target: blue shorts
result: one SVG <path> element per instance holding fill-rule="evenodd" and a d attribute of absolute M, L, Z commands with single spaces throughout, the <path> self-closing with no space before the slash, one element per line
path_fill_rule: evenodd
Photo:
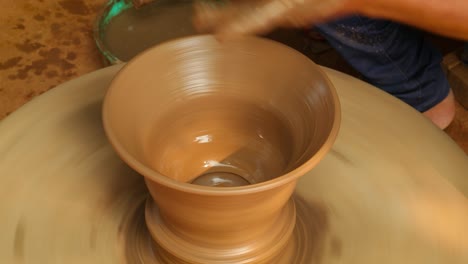
<path fill-rule="evenodd" d="M 366 81 L 399 98 L 421 112 L 428 110 L 446 98 L 450 90 L 449 84 L 441 66 L 442 56 L 438 50 L 432 45 L 422 32 L 408 26 L 385 20 L 372 19 L 356 15 L 339 20 L 315 26 L 318 30 L 327 40 L 349 63 L 353 67 L 364 76 Z"/>

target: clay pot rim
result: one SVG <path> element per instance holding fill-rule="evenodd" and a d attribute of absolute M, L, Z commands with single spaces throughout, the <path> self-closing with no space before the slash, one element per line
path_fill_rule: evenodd
<path fill-rule="evenodd" d="M 308 58 L 291 47 L 283 47 L 289 49 L 308 59 L 321 74 L 328 87 L 334 103 L 334 121 L 328 137 L 312 158 L 295 169 L 285 174 L 271 180 L 254 184 L 236 187 L 213 187 L 197 185 L 186 182 L 180 182 L 163 175 L 147 166 L 142 163 L 129 153 L 117 139 L 110 126 L 109 122 L 107 118 L 108 100 L 114 82 L 118 81 L 119 73 L 125 70 L 125 68 L 131 66 L 139 57 L 144 56 L 151 51 L 154 47 L 147 49 L 132 59 L 121 68 L 110 84 L 103 101 L 102 112 L 102 119 L 103 127 L 109 142 L 120 158 L 129 166 L 144 177 L 146 181 L 154 182 L 166 186 L 166 187 L 188 193 L 216 196 L 239 195 L 244 195 L 248 193 L 254 193 L 272 189 L 292 181 L 296 180 L 315 167 L 327 154 L 334 144 L 338 135 L 341 123 L 341 107 L 338 95 L 336 89 L 326 74 L 321 68 Z M 213 35 L 205 34 L 174 39 L 158 45 L 164 45 L 185 39 L 194 38 L 213 38 Z M 269 42 L 279 45 L 283 44 L 268 39 L 252 36 L 244 36 L 247 38 Z"/>

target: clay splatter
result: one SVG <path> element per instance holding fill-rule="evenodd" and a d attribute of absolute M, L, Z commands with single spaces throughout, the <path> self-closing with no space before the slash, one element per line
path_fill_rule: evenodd
<path fill-rule="evenodd" d="M 75 60 L 77 56 L 76 53 L 72 52 L 69 52 L 67 55 L 66 59 L 69 60 Z"/>
<path fill-rule="evenodd" d="M 61 25 L 57 23 L 53 23 L 52 25 L 51 23 L 50 29 L 52 33 L 52 34 L 57 35 L 61 33 Z"/>
<path fill-rule="evenodd" d="M 63 0 L 65 1 L 60 1 L 59 3 L 61 7 L 71 14 L 78 15 L 85 15 L 89 13 L 89 10 L 85 3 L 81 0 Z"/>
<path fill-rule="evenodd" d="M 348 164 L 352 164 L 352 161 L 347 157 L 343 154 L 337 150 L 336 149 L 332 149 L 330 152 L 330 154 L 336 157 L 336 158 L 344 163 Z"/>
<path fill-rule="evenodd" d="M 45 19 L 45 17 L 41 15 L 38 14 L 33 17 L 33 18 L 38 21 L 44 21 Z"/>
<path fill-rule="evenodd" d="M 23 219 L 21 218 L 19 222 L 17 224 L 15 232 L 14 245 L 14 253 L 17 260 L 22 260 L 24 256 L 24 251 L 25 231 L 25 224 Z M 10 115 L 10 112 L 7 112 L 6 115 Z"/>
<path fill-rule="evenodd" d="M 55 48 L 48 50 L 43 50 L 39 51 L 39 55 L 43 58 L 36 60 L 32 61 L 31 63 L 18 70 L 15 77 L 21 79 L 26 79 L 30 73 L 34 73 L 36 75 L 41 75 L 47 70 L 49 66 L 54 66 L 61 70 L 63 76 L 72 76 L 74 73 L 70 71 L 77 66 L 69 62 L 65 59 L 61 58 L 62 53 L 60 49 Z M 55 74 L 53 73 L 45 74 L 51 76 Z"/>
<path fill-rule="evenodd" d="M 16 24 L 14 28 L 12 29 L 20 30 L 24 30 L 25 28 L 26 27 L 22 24 Z"/>
<path fill-rule="evenodd" d="M 42 34 L 34 34 L 33 37 L 33 39 L 38 40 L 42 39 Z"/>
<path fill-rule="evenodd" d="M 336 237 L 333 237 L 330 243 L 330 247 L 331 255 L 335 256 L 336 257 L 340 257 L 342 254 L 342 243 L 340 239 Z"/>
<path fill-rule="evenodd" d="M 46 72 L 46 76 L 49 78 L 53 78 L 58 76 L 58 72 L 54 70 L 53 70 Z"/>
<path fill-rule="evenodd" d="M 24 52 L 29 53 L 33 52 L 43 47 L 44 47 L 44 45 L 40 43 L 31 41 L 30 39 L 26 39 L 23 43 L 19 43 L 15 44 L 15 47 L 19 50 Z"/>
<path fill-rule="evenodd" d="M 0 62 L 0 70 L 8 69 L 16 66 L 22 59 L 22 57 L 18 56 L 19 57 L 15 57 L 11 58 L 4 62 Z"/>
<path fill-rule="evenodd" d="M 30 92 L 24 96 L 25 99 L 30 100 L 31 99 L 36 95 L 35 92 L 32 91 Z"/>
<path fill-rule="evenodd" d="M 73 40 L 73 44 L 78 45 L 82 44 L 81 43 L 81 40 L 78 38 L 74 38 Z"/>

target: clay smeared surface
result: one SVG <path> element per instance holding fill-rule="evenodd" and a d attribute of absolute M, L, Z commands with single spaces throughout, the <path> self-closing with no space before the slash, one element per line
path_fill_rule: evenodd
<path fill-rule="evenodd" d="M 2 31 L 0 35 L 0 120 L 30 100 L 36 95 L 41 94 L 61 83 L 88 72 L 101 68 L 102 64 L 92 36 L 92 28 L 97 12 L 106 1 L 102 0 L 93 1 L 89 0 L 71 0 L 55 1 L 51 0 L 35 1 L 18 1 L 8 0 L 4 6 L 0 20 Z"/>

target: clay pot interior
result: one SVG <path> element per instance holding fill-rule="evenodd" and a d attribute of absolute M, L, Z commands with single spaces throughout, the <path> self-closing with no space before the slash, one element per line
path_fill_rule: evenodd
<path fill-rule="evenodd" d="M 211 36 L 197 36 L 170 41 L 152 48 L 138 56 L 124 67 L 114 80 L 105 100 L 104 111 L 105 127 L 111 142 L 124 159 L 147 177 L 157 181 L 166 180 L 203 185 L 228 187 L 257 184 L 271 180 L 300 168 L 304 173 L 320 158 L 315 156 L 333 136 L 337 128 L 338 104 L 336 95 L 326 78 L 315 64 L 299 53 L 281 44 L 268 40 L 250 37 L 235 41 L 220 43 Z"/>

